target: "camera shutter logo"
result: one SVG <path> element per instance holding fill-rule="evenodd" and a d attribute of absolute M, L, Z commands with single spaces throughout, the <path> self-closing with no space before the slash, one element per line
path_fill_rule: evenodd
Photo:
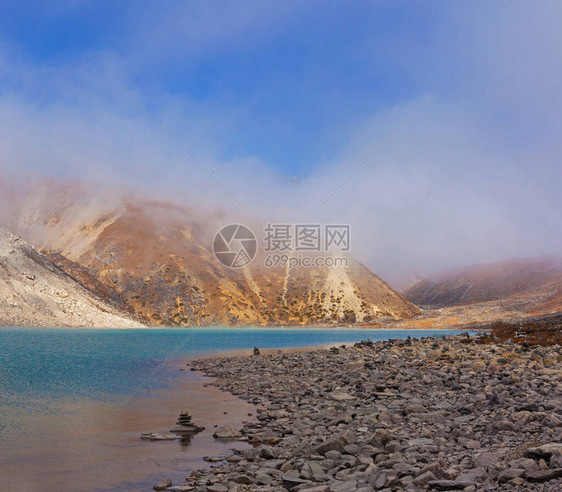
<path fill-rule="evenodd" d="M 250 263 L 255 256 L 257 251 L 257 239 L 253 232 L 246 226 L 239 224 L 230 224 L 220 229 L 215 236 L 213 243 L 213 251 L 216 258 L 224 265 L 230 268 L 241 268 Z"/>

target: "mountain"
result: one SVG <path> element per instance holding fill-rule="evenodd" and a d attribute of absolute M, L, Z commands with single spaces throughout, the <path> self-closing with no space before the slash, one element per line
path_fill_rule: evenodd
<path fill-rule="evenodd" d="M 404 296 L 412 302 L 419 306 L 438 308 L 450 306 L 458 306 L 491 301 L 503 300 L 514 304 L 526 300 L 528 305 L 526 309 L 529 314 L 541 314 L 562 311 L 562 261 L 558 259 L 540 258 L 529 258 L 525 259 L 514 259 L 488 264 L 480 264 L 457 270 L 438 274 L 424 279 L 405 291 Z"/>
<path fill-rule="evenodd" d="M 382 318 L 403 319 L 419 314 L 420 310 L 361 264 L 348 256 L 348 267 L 283 268 L 266 268 L 262 254 L 246 267 L 239 269 L 228 269 L 216 259 L 211 249 L 215 233 L 228 219 L 222 213 L 198 210 L 168 203 L 109 193 L 102 198 L 77 185 L 52 183 L 19 192 L 11 198 L 11 212 L 4 212 L 0 219 L 49 255 L 51 259 L 73 276 L 81 275 L 89 278 L 90 286 L 96 290 L 109 289 L 106 293 L 151 323 L 161 325 L 259 325 L 367 322 Z M 264 227 L 255 219 L 249 226 L 257 231 Z M 94 287 L 94 280 L 100 284 Z"/>
<path fill-rule="evenodd" d="M 120 327 L 138 327 L 143 325 L 93 293 L 62 271 L 53 263 L 18 236 L 0 227 L 0 325 L 7 326 Z"/>

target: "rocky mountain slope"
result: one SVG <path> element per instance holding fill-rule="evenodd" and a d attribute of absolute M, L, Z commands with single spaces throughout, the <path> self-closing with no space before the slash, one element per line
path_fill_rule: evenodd
<path fill-rule="evenodd" d="M 119 309 L 95 295 L 61 270 L 48 259 L 19 237 L 0 227 L 0 325 L 9 326 L 118 327 L 137 327 L 142 325 L 131 317 L 124 315 Z"/>
<path fill-rule="evenodd" d="M 109 290 L 128 307 L 151 323 L 163 325 L 194 325 L 289 324 L 355 322 L 366 322 L 383 318 L 403 319 L 419 314 L 419 310 L 366 268 L 350 257 L 347 268 L 265 268 L 261 257 L 239 270 L 229 269 L 216 260 L 210 248 L 214 235 L 226 219 L 172 204 L 112 195 L 100 200 L 76 186 L 51 184 L 31 191 L 20 190 L 12 199 L 12 211 L 0 218 L 27 239 L 51 254 L 50 258 L 74 276 L 78 264 L 93 279 Z"/>
<path fill-rule="evenodd" d="M 404 292 L 405 297 L 417 305 L 431 307 L 459 306 L 491 301 L 503 301 L 515 304 L 525 301 L 527 305 L 526 310 L 531 314 L 540 314 L 562 310 L 562 260 L 539 258 L 537 259 L 514 259 L 495 263 L 478 265 L 429 277 L 419 282 Z"/>

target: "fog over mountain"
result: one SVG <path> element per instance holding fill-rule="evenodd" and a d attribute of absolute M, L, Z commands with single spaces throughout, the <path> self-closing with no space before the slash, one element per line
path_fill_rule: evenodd
<path fill-rule="evenodd" d="M 503 299 L 508 299 L 515 303 L 523 299 L 530 306 L 527 310 L 533 314 L 541 314 L 560 311 L 562 307 L 562 263 L 560 259 L 529 258 L 525 259 L 507 260 L 495 263 L 474 265 L 460 270 L 445 272 L 423 279 L 404 292 L 405 297 L 419 306 L 434 308 L 468 305 Z"/>
<path fill-rule="evenodd" d="M 558 255 L 562 245 L 560 134 L 562 127 L 561 59 L 559 22 L 562 6 L 554 2 L 540 2 L 540 7 L 522 2 L 475 4 L 466 2 L 453 12 L 434 2 L 411 7 L 428 22 L 414 25 L 407 9 L 400 9 L 392 29 L 382 26 L 387 14 L 384 1 L 365 8 L 365 21 L 352 36 L 341 21 L 344 6 L 319 9 L 290 2 L 266 8 L 255 2 L 217 17 L 215 10 L 202 4 L 190 8 L 178 2 L 167 5 L 165 15 L 146 3 L 136 13 L 115 11 L 104 41 L 92 36 L 56 56 L 50 54 L 45 32 L 37 29 L 37 38 L 18 36 L 6 28 L 0 47 L 0 168 L 6 180 L 24 183 L 34 179 L 73 180 L 86 183 L 105 197 L 124 192 L 183 204 L 203 214 L 211 213 L 229 219 L 289 222 L 350 223 L 352 234 L 351 254 L 383 278 L 395 284 L 414 274 L 429 274 L 445 268 L 516 257 Z M 61 22 L 78 21 L 79 8 L 73 13 L 49 13 Z M 161 129 L 123 89 L 124 87 L 166 130 Z M 398 128 L 397 132 L 352 176 L 355 170 Z M 323 63 L 327 59 L 343 60 L 338 70 Z M 198 162 L 185 153 L 166 132 L 170 132 Z M 318 211 L 314 212 L 344 181 L 344 185 Z M 288 43 L 283 56 L 278 50 L 279 43 Z M 40 24 L 40 7 L 31 18 Z M 231 64 L 244 73 L 229 72 Z"/>
<path fill-rule="evenodd" d="M 239 269 L 226 267 L 211 247 L 216 230 L 224 217 L 160 201 L 141 199 L 137 196 L 122 197 L 113 191 L 103 202 L 100 194 L 72 183 L 43 183 L 20 187 L 10 201 L 12 209 L 0 212 L 0 221 L 30 240 L 54 263 L 71 277 L 121 310 L 135 314 L 148 324 L 171 325 L 252 325 L 360 323 L 405 319 L 422 312 L 352 257 L 337 256 L 346 262 L 332 268 L 323 264 L 306 267 L 270 262 L 262 251 L 248 264 Z M 0 182 L 0 191 L 7 196 L 11 194 L 10 187 Z M 251 226 L 256 232 L 264 226 L 257 221 L 252 221 Z M 20 277 L 25 278 L 25 272 L 19 272 Z"/>

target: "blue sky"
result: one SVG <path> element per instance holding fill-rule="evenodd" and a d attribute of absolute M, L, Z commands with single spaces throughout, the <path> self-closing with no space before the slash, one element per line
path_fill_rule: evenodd
<path fill-rule="evenodd" d="M 440 71 L 435 55 L 440 56 L 438 42 L 455 24 L 445 4 L 426 7 L 423 3 L 363 2 L 348 5 L 332 2 L 290 3 L 277 7 L 270 2 L 242 2 L 236 11 L 220 2 L 167 2 L 157 8 L 149 3 L 70 2 L 54 7 L 43 2 L 23 6 L 15 2 L 3 3 L 0 26 L 6 51 L 21 63 L 65 71 L 89 61 L 94 64 L 115 63 L 115 86 L 124 85 L 139 95 L 156 114 L 163 96 L 187 100 L 201 111 L 219 109 L 230 114 L 214 128 L 221 158 L 228 159 L 257 156 L 287 175 L 302 176 L 344 147 L 352 132 L 375 112 L 389 108 L 402 101 L 423 98 L 438 86 L 449 83 L 449 74 Z M 51 101 L 67 97 L 66 91 L 56 88 L 42 88 L 41 94 Z M 33 86 L 24 96 L 37 98 L 37 89 Z M 97 93 L 101 88 L 85 86 L 83 91 Z M 23 89 L 19 80 L 15 79 L 13 90 Z M 111 90 L 109 78 L 103 83 Z"/>
<path fill-rule="evenodd" d="M 440 101 L 452 101 L 483 110 L 478 115 L 466 114 L 468 118 L 481 117 L 481 124 L 507 131 L 529 131 L 537 126 L 518 128 L 526 115 L 518 115 L 512 100 L 503 101 L 498 97 L 497 56 L 517 57 L 517 41 L 512 52 L 502 50 L 502 24 L 507 34 L 516 29 L 509 22 L 526 20 L 534 30 L 556 10 L 544 2 L 544 9 L 530 9 L 516 2 L 354 2 L 242 2 L 234 6 L 221 2 L 167 2 L 162 6 L 149 2 L 111 2 L 71 1 L 55 3 L 35 2 L 3 2 L 0 11 L 0 27 L 3 58 L 22 69 L 3 73 L 2 93 L 45 104 L 70 102 L 77 108 L 95 99 L 101 106 L 127 103 L 117 89 L 122 85 L 133 91 L 154 114 L 160 114 L 171 99 L 184 106 L 175 131 L 186 136 L 189 144 L 196 149 L 200 137 L 192 127 L 204 124 L 207 115 L 217 115 L 205 131 L 216 147 L 217 157 L 224 160 L 257 157 L 287 176 L 304 177 L 343 150 L 355 132 L 377 114 L 406 102 L 419 102 L 436 88 L 441 88 Z M 31 77 L 32 71 L 39 71 L 47 76 Z"/>
<path fill-rule="evenodd" d="M 64 176 L 97 183 L 109 182 L 202 203 L 232 208 L 234 204 L 123 92 L 124 86 L 214 174 L 252 213 L 266 219 L 350 222 L 358 238 L 355 254 L 376 271 L 398 276 L 416 270 L 429 271 L 445 266 L 511 257 L 557 253 L 562 245 L 562 216 L 559 197 L 562 118 L 562 64 L 561 3 L 552 1 L 470 1 L 268 2 L 249 0 L 234 3 L 213 1 L 107 2 L 74 0 L 58 2 L 2 2 L 0 6 L 0 170 L 37 177 Z M 313 210 L 438 87 L 440 91 L 327 204 L 317 218 Z"/>

